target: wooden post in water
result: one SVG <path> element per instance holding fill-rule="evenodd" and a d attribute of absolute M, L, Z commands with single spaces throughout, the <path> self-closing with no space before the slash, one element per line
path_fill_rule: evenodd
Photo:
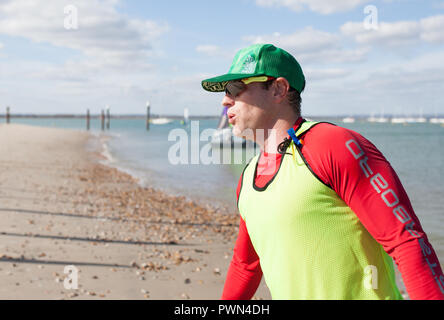
<path fill-rule="evenodd" d="M 110 108 L 108 105 L 106 108 L 106 129 L 109 130 L 110 128 Z"/>
<path fill-rule="evenodd" d="M 105 116 L 103 108 L 101 111 L 101 130 L 104 131 L 105 127 Z"/>
<path fill-rule="evenodd" d="M 7 106 L 6 111 L 6 123 L 9 124 L 10 122 L 10 108 L 11 107 Z"/>
<path fill-rule="evenodd" d="M 146 105 L 147 107 L 147 111 L 146 126 L 146 130 L 149 131 L 150 127 L 150 103 L 148 100 Z"/>
<path fill-rule="evenodd" d="M 87 109 L 86 121 L 86 125 L 88 132 L 90 129 L 90 111 L 91 110 Z"/>

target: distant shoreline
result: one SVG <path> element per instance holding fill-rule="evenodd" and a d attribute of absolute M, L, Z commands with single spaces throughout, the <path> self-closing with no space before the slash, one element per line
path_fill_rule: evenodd
<path fill-rule="evenodd" d="M 10 114 L 9 118 L 12 119 L 62 119 L 85 119 L 87 114 Z M 338 119 L 341 120 L 348 117 L 351 117 L 357 120 L 366 120 L 373 116 L 369 115 L 334 115 L 336 116 L 328 115 L 318 115 L 314 116 L 308 115 L 303 115 L 304 118 L 319 120 L 334 120 Z M 139 119 L 146 120 L 146 114 L 111 114 L 110 119 Z M 218 115 L 196 115 L 188 117 L 191 120 L 216 120 L 221 117 Z M 167 115 L 151 114 L 150 119 L 165 118 L 176 120 L 183 120 L 183 115 Z M 436 114 L 434 115 L 428 114 L 422 116 L 428 120 L 432 118 L 444 118 L 444 114 Z M 388 114 L 384 117 L 390 119 L 392 118 L 407 117 L 394 114 Z M 101 119 L 101 114 L 91 114 L 90 119 Z M 0 113 L 0 119 L 5 119 L 6 117 L 5 113 Z"/>
<path fill-rule="evenodd" d="M 41 119 L 85 119 L 87 115 L 61 114 L 11 114 L 10 119 L 18 118 L 23 119 L 34 119 L 32 118 Z M 120 115 L 110 115 L 110 118 L 115 119 L 141 119 L 145 120 L 147 116 L 145 115 Z M 184 116 L 172 115 L 161 115 L 151 114 L 150 119 L 165 118 L 178 120 L 182 120 Z M 192 120 L 203 119 L 219 119 L 219 116 L 190 116 L 189 118 Z M 92 119 L 100 119 L 102 115 L 98 114 L 91 114 L 90 117 Z M 0 118 L 6 118 L 5 114 L 0 114 Z"/>

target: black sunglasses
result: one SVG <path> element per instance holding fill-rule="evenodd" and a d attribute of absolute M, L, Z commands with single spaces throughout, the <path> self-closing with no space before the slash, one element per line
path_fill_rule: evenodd
<path fill-rule="evenodd" d="M 225 93 L 229 95 L 229 96 L 236 97 L 245 90 L 246 90 L 247 86 L 241 81 L 229 81 L 225 88 Z"/>
<path fill-rule="evenodd" d="M 261 77 L 246 78 L 248 79 L 232 81 L 228 82 L 225 88 L 225 93 L 233 97 L 236 97 L 246 90 L 247 86 L 247 84 L 254 82 L 259 82 L 266 83 L 275 80 L 275 78 L 274 77 L 266 76 L 259 76 Z"/>

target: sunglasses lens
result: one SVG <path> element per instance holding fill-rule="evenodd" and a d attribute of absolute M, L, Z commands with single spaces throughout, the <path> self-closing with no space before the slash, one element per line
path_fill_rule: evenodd
<path fill-rule="evenodd" d="M 226 85 L 225 93 L 233 97 L 235 97 L 239 95 L 242 91 L 244 91 L 246 86 L 241 82 L 239 81 L 235 82 L 231 82 Z"/>

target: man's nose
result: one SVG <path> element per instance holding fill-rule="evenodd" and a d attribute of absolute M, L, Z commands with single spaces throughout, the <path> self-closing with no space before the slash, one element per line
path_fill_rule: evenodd
<path fill-rule="evenodd" d="M 225 95 L 222 101 L 222 106 L 229 108 L 233 106 L 234 106 L 235 102 L 235 100 L 231 98 L 228 94 L 225 94 Z"/>

